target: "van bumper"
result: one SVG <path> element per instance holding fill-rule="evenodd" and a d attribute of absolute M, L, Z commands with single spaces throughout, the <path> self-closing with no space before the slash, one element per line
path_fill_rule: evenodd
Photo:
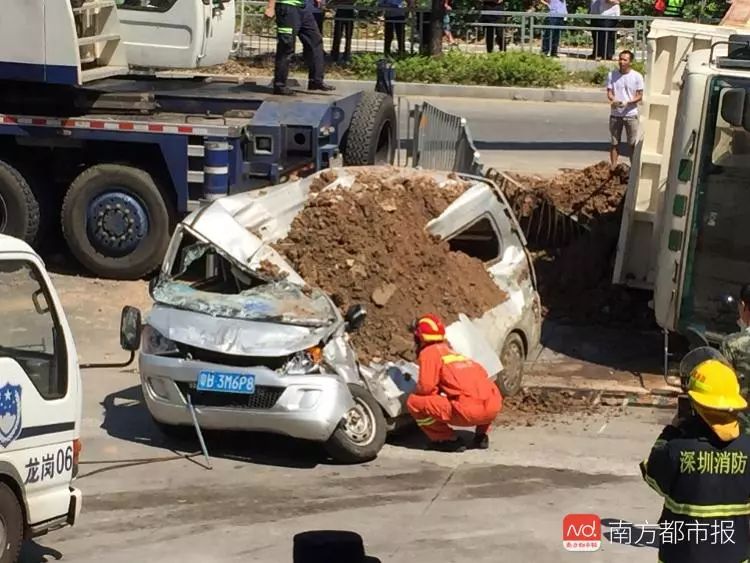
<path fill-rule="evenodd" d="M 74 487 L 70 487 L 70 498 L 67 516 L 67 526 L 74 526 L 80 516 L 82 505 L 82 494 L 81 490 Z"/>

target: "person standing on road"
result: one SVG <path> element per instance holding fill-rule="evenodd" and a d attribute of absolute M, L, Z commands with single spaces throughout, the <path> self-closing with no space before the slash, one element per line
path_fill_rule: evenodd
<path fill-rule="evenodd" d="M 738 302 L 738 311 L 739 315 L 738 324 L 741 331 L 727 336 L 723 341 L 720 348 L 721 353 L 731 364 L 737 373 L 740 383 L 742 393 L 747 399 L 748 388 L 750 381 L 750 284 L 746 284 L 741 289 Z"/>
<path fill-rule="evenodd" d="M 389 57 L 391 53 L 391 45 L 395 35 L 397 43 L 399 56 L 404 56 L 406 52 L 406 30 L 407 8 L 411 9 L 414 0 L 408 0 L 408 7 L 403 0 L 378 0 L 378 7 L 383 9 L 385 18 L 384 39 L 384 54 Z"/>
<path fill-rule="evenodd" d="M 614 57 L 616 46 L 616 28 L 621 12 L 620 0 L 597 0 L 598 15 L 609 16 L 605 19 L 596 20 L 599 27 L 608 28 L 608 30 L 600 32 L 597 44 L 598 50 L 595 58 L 610 61 Z"/>
<path fill-rule="evenodd" d="M 332 59 L 335 63 L 340 61 L 347 62 L 351 60 L 352 52 L 352 43 L 354 26 L 354 22 L 356 15 L 355 10 L 350 8 L 339 8 L 335 8 L 334 25 L 331 54 Z M 341 57 L 341 47 L 342 35 L 344 39 L 344 47 L 343 60 Z"/>
<path fill-rule="evenodd" d="M 642 100 L 644 88 L 643 76 L 637 71 L 631 68 L 634 56 L 631 51 L 625 50 L 619 54 L 619 70 L 614 70 L 609 73 L 607 83 L 607 96 L 611 106 L 611 111 L 609 124 L 611 137 L 610 158 L 612 169 L 617 165 L 619 156 L 618 151 L 623 129 L 625 129 L 631 158 L 638 138 L 639 128 L 639 116 L 638 105 Z"/>
<path fill-rule="evenodd" d="M 308 90 L 321 91 L 334 91 L 334 87 L 324 83 L 325 65 L 322 36 L 311 10 L 306 9 L 306 0 L 269 0 L 264 14 L 269 18 L 275 17 L 277 29 L 277 48 L 276 53 L 273 89 L 275 94 L 284 95 L 293 95 L 294 91 L 287 86 L 290 61 L 295 49 L 295 40 L 298 35 L 304 46 L 304 52 L 309 71 Z M 314 0 L 316 6 L 320 6 L 320 0 Z"/>
<path fill-rule="evenodd" d="M 675 418 L 662 432 L 655 442 L 647 459 L 640 464 L 641 474 L 648 485 L 665 499 L 659 523 L 662 534 L 657 558 L 663 563 L 703 563 L 708 562 L 739 563 L 747 560 L 750 543 L 750 475 L 748 460 L 750 456 L 750 435 L 741 433 L 737 412 L 747 407 L 747 402 L 740 394 L 736 376 L 732 369 L 721 360 L 712 359 L 698 364 L 689 376 L 688 391 L 693 413 L 686 419 Z M 690 533 L 691 528 L 707 530 L 704 534 Z"/>
<path fill-rule="evenodd" d="M 431 441 L 434 448 L 441 451 L 460 452 L 465 450 L 466 446 L 449 425 L 476 427 L 473 447 L 486 450 L 489 446 L 488 429 L 502 407 L 502 396 L 497 386 L 491 381 L 487 372 L 480 364 L 455 352 L 446 341 L 445 326 L 437 316 L 428 313 L 412 324 L 412 330 L 418 354 L 419 376 L 416 388 L 407 400 L 406 406 L 418 425 Z"/>

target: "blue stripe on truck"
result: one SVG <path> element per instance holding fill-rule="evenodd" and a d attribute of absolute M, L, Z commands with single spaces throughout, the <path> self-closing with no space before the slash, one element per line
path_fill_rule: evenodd
<path fill-rule="evenodd" d="M 35 64 L 0 61 L 0 79 L 51 83 L 53 84 L 76 85 L 78 82 L 78 69 L 74 66 Z"/>

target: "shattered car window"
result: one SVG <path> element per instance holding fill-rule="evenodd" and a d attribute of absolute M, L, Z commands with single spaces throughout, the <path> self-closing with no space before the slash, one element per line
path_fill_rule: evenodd
<path fill-rule="evenodd" d="M 209 292 L 194 288 L 189 284 L 177 281 L 163 281 L 154 288 L 154 300 L 166 305 L 219 317 L 261 321 L 269 321 L 315 327 L 328 325 L 336 318 L 331 305 L 323 293 L 318 290 L 304 291 L 300 286 L 284 281 L 280 281 L 255 287 L 231 294 Z"/>

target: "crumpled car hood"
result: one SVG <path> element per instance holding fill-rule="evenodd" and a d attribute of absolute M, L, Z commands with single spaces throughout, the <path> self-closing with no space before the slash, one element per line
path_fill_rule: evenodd
<path fill-rule="evenodd" d="M 236 355 L 274 357 L 292 354 L 319 344 L 323 340 L 333 331 L 335 325 L 328 325 L 317 328 L 311 328 L 274 322 L 263 322 L 216 317 L 156 304 L 149 314 L 147 322 L 166 338 L 179 343 L 221 353 Z"/>

